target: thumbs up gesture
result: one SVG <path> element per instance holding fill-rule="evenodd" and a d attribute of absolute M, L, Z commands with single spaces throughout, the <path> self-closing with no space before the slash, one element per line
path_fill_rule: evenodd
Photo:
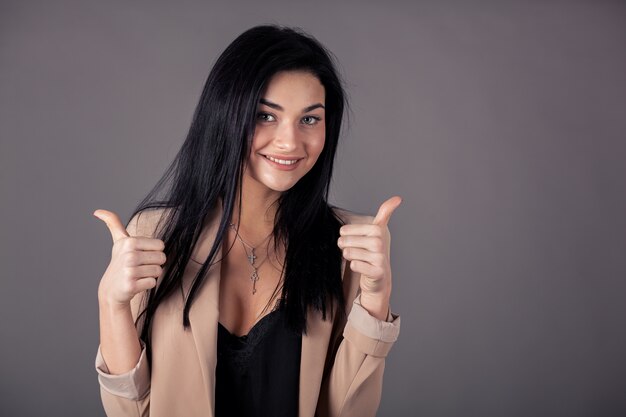
<path fill-rule="evenodd" d="M 386 320 L 391 292 L 390 239 L 390 233 L 387 225 L 392 214 L 402 201 L 401 197 L 394 196 L 382 203 L 372 224 L 347 224 L 340 228 L 340 237 L 337 243 L 342 250 L 343 257 L 348 261 L 352 270 L 360 273 L 361 305 L 375 317 L 381 320 Z"/>
<path fill-rule="evenodd" d="M 131 237 L 116 214 L 106 210 L 98 209 L 93 214 L 107 225 L 112 237 L 113 243 L 111 260 L 99 284 L 98 293 L 99 301 L 108 303 L 112 306 L 127 307 L 134 295 L 156 286 L 156 279 L 162 274 L 162 265 L 167 261 L 164 251 L 164 242 L 159 239 L 136 236 Z"/>

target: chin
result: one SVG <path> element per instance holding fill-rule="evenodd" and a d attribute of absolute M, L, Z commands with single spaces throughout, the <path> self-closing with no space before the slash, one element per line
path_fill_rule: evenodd
<path fill-rule="evenodd" d="M 275 177 L 271 175 L 261 176 L 259 178 L 259 182 L 269 189 L 278 192 L 282 192 L 286 191 L 290 189 L 297 184 L 301 177 L 298 176 L 289 178 L 280 178 L 280 174 Z"/>
<path fill-rule="evenodd" d="M 295 184 L 295 183 L 291 184 L 285 184 L 281 185 L 273 184 L 265 184 L 266 186 L 267 187 L 272 190 L 278 192 L 284 192 L 292 188 Z"/>

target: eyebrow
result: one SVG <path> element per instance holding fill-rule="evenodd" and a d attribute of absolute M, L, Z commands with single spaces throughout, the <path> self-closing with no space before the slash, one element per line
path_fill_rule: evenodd
<path fill-rule="evenodd" d="M 278 104 L 272 102 L 266 99 L 262 98 L 261 98 L 259 102 L 275 109 L 282 111 L 284 111 L 284 108 Z M 302 111 L 303 113 L 311 111 L 317 108 L 321 108 L 325 109 L 324 105 L 320 103 L 316 103 L 304 108 Z"/>

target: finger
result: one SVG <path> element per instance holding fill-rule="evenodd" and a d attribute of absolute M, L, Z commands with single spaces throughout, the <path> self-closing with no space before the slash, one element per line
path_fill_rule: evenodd
<path fill-rule="evenodd" d="M 125 237 L 129 237 L 129 235 L 121 221 L 118 215 L 113 212 L 106 210 L 99 209 L 94 211 L 93 215 L 103 221 L 107 226 L 111 234 L 114 243 L 119 240 Z"/>
<path fill-rule="evenodd" d="M 161 267 L 157 265 L 139 265 L 141 266 L 130 267 L 132 271 L 132 277 L 139 279 L 152 277 L 153 278 L 157 278 L 161 275 L 162 271 Z"/>
<path fill-rule="evenodd" d="M 382 231 L 380 226 L 378 225 L 363 223 L 344 224 L 339 230 L 340 236 L 381 236 Z"/>
<path fill-rule="evenodd" d="M 136 281 L 135 286 L 137 293 L 153 288 L 156 286 L 157 282 L 156 278 L 152 277 L 146 277 L 148 278 L 143 278 Z"/>
<path fill-rule="evenodd" d="M 350 247 L 352 248 L 346 248 L 342 251 L 342 255 L 345 259 L 350 260 L 357 260 L 368 263 L 373 266 L 381 266 L 384 262 L 384 255 L 380 253 L 374 252 L 369 251 L 365 249 Z"/>
<path fill-rule="evenodd" d="M 166 254 L 159 250 L 138 250 L 133 253 L 132 258 L 125 263 L 129 266 L 152 265 L 163 265 L 166 261 Z M 149 243 L 154 247 L 154 243 L 148 241 L 154 241 L 155 239 L 144 238 Z"/>
<path fill-rule="evenodd" d="M 382 240 L 379 237 L 355 235 L 356 236 L 343 236 L 338 239 L 338 246 L 343 249 L 344 248 L 351 248 L 349 247 L 366 249 L 372 252 L 382 252 L 384 248 Z"/>
<path fill-rule="evenodd" d="M 352 271 L 362 274 L 368 277 L 378 277 L 380 278 L 384 272 L 381 268 L 370 264 L 370 263 L 359 260 L 353 260 L 349 262 L 349 266 Z"/>
<path fill-rule="evenodd" d="M 132 236 L 127 241 L 127 249 L 131 250 L 142 251 L 155 251 L 162 252 L 165 247 L 163 240 L 157 238 L 153 238 L 137 236 Z"/>
<path fill-rule="evenodd" d="M 401 204 L 402 200 L 401 196 L 394 196 L 382 203 L 374 220 L 372 224 L 383 225 L 387 225 L 390 218 L 394 210 Z"/>

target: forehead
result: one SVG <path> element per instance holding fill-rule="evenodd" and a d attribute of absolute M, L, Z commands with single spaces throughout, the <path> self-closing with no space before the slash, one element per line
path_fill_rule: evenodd
<path fill-rule="evenodd" d="M 296 106 L 303 107 L 318 102 L 324 104 L 325 94 L 325 89 L 317 77 L 309 72 L 303 71 L 282 71 L 273 75 L 270 79 L 263 93 L 263 97 L 269 100 L 285 106 Z"/>

